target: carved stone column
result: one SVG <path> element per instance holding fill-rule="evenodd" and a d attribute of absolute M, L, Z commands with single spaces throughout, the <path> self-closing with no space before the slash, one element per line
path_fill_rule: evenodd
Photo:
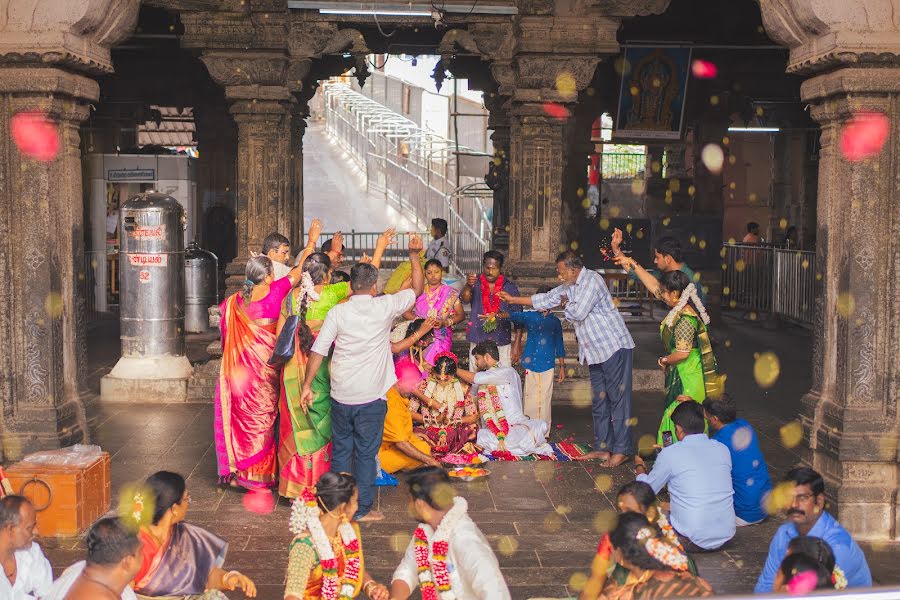
<path fill-rule="evenodd" d="M 288 89 L 277 83 L 284 78 L 287 62 L 285 57 L 232 54 L 206 53 L 202 58 L 214 80 L 225 87 L 226 99 L 231 103 L 229 111 L 238 127 L 237 162 L 237 256 L 225 270 L 228 276 L 226 293 L 232 293 L 240 287 L 244 279 L 245 264 L 251 252 L 260 252 L 263 239 L 270 233 L 277 232 L 292 238 L 303 225 L 294 181 L 296 170 L 291 146 L 297 135 L 292 126 L 292 113 L 296 101 Z"/>
<path fill-rule="evenodd" d="M 883 152 L 873 159 L 849 163 L 840 154 L 840 130 L 845 121 L 858 111 L 880 111 L 895 123 L 900 122 L 900 65 L 894 68 L 846 68 L 806 81 L 802 87 L 803 100 L 812 104 L 812 117 L 822 125 L 818 199 L 817 272 L 823 275 L 816 298 L 817 302 L 814 351 L 814 388 L 803 398 L 803 422 L 810 439 L 807 460 L 826 477 L 837 504 L 841 522 L 860 539 L 898 539 L 897 474 L 898 398 L 900 394 L 900 362 L 896 340 L 900 339 L 900 306 L 897 301 L 896 282 L 900 266 L 900 193 L 897 183 L 900 173 L 900 144 L 896 135 L 890 136 Z"/>
<path fill-rule="evenodd" d="M 508 114 L 502 107 L 503 103 L 500 96 L 492 92 L 489 97 L 487 93 L 485 103 L 490 111 L 488 128 L 492 130 L 491 137 L 494 157 L 489 166 L 489 170 L 484 180 L 493 192 L 492 237 L 492 244 L 494 248 L 506 252 L 509 246 L 510 191 L 509 168 L 510 144 L 510 127 Z"/>
<path fill-rule="evenodd" d="M 809 445 L 806 460 L 826 478 L 826 491 L 833 500 L 841 523 L 859 540 L 897 540 L 900 527 L 898 504 L 898 421 L 897 399 L 900 395 L 900 308 L 895 287 L 900 269 L 900 137 L 896 136 L 900 113 L 900 28 L 894 20 L 881 17 L 897 8 L 892 0 L 873 0 L 846 11 L 843 4 L 805 0 L 767 0 L 760 3 L 764 23 L 771 37 L 791 48 L 787 71 L 812 76 L 801 87 L 802 101 L 811 105 L 811 115 L 822 126 L 818 184 L 816 271 L 820 276 L 814 328 L 813 388 L 803 397 L 802 420 Z M 841 154 L 840 136 L 847 119 L 859 111 L 882 112 L 890 121 L 891 132 L 881 153 L 865 160 L 850 162 Z"/>
<path fill-rule="evenodd" d="M 82 179 L 79 127 L 100 95 L 97 82 L 74 71 L 81 69 L 89 73 L 112 72 L 109 49 L 132 30 L 137 16 L 138 0 L 117 3 L 74 0 L 56 5 L 49 4 L 37 13 L 25 3 L 12 3 L 4 9 L 6 18 L 0 25 L 0 336 L 5 341 L 0 357 L 0 461 L 16 460 L 25 452 L 85 441 L 86 427 L 82 393 L 83 375 L 86 371 L 84 300 L 79 293 L 79 284 L 85 278 Z M 21 112 L 42 112 L 58 131 L 59 151 L 51 160 L 38 160 L 21 153 L 11 138 L 10 119 Z"/>

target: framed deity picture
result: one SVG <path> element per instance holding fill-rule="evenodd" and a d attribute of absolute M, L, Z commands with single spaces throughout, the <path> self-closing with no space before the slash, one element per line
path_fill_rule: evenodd
<path fill-rule="evenodd" d="M 625 46 L 618 108 L 613 134 L 613 140 L 653 141 L 678 140 L 681 136 L 684 107 L 690 71 L 691 48 L 677 46 Z"/>

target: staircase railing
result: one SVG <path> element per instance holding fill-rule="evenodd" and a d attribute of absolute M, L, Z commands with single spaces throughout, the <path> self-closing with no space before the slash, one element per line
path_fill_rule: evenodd
<path fill-rule="evenodd" d="M 368 192 L 383 194 L 386 202 L 416 222 L 417 228 L 428 229 L 432 218 L 444 218 L 448 223 L 448 237 L 454 257 L 451 262 L 451 270 L 458 274 L 478 269 L 484 251 L 491 247 L 490 216 L 494 199 L 483 178 L 459 173 L 459 155 L 484 156 L 487 164 L 488 156 L 421 128 L 409 119 L 354 91 L 343 83 L 331 82 L 324 87 L 326 132 L 365 174 Z"/>

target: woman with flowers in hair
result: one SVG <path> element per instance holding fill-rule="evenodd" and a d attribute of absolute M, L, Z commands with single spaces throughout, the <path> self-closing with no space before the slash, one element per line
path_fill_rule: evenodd
<path fill-rule="evenodd" d="M 627 271 L 633 271 L 652 294 L 672 308 L 661 323 L 660 334 L 666 354 L 659 358 L 658 364 L 665 372 L 665 405 L 663 417 L 658 432 L 657 445 L 668 446 L 676 441 L 674 424 L 671 419 L 671 414 L 681 401 L 693 400 L 702 404 L 707 397 L 719 398 L 724 390 L 724 378 L 720 377 L 707 330 L 710 319 L 694 285 L 685 273 L 679 270 L 666 272 L 658 279 L 638 264 L 634 259 L 621 254 L 614 260 Z"/>
<path fill-rule="evenodd" d="M 290 545 L 285 593 L 285 600 L 342 600 L 359 597 L 360 591 L 373 600 L 388 600 L 390 594 L 385 586 L 378 583 L 366 572 L 358 525 L 351 520 L 358 507 L 358 490 L 355 479 L 350 474 L 329 472 L 322 475 L 317 486 L 304 488 L 299 498 L 294 501 L 289 525 L 295 536 Z"/>
<path fill-rule="evenodd" d="M 293 268 L 286 277 L 275 280 L 272 260 L 265 256 L 254 256 L 248 260 L 245 273 L 246 279 L 241 291 L 230 296 L 219 306 L 221 317 L 220 324 L 223 352 L 215 399 L 214 436 L 220 482 L 251 489 L 270 488 L 276 486 L 276 440 L 275 424 L 279 393 L 279 374 L 277 368 L 269 364 L 277 338 L 276 326 L 279 310 L 293 286 L 301 282 L 302 267 Z M 310 229 L 310 243 L 301 254 L 301 260 L 311 254 L 322 225 L 315 219 Z"/>
<path fill-rule="evenodd" d="M 327 253 L 310 253 L 301 264 L 302 276 L 299 284 L 285 300 L 275 328 L 279 337 L 289 317 L 295 316 L 299 319 L 293 356 L 282 366 L 281 391 L 278 404 L 279 430 L 278 464 L 280 469 L 278 489 L 281 496 L 297 499 L 304 488 L 314 486 L 323 473 L 329 471 L 331 464 L 331 394 L 329 358 L 324 359 L 312 383 L 313 403 L 306 411 L 301 407 L 300 397 L 311 347 L 328 313 L 333 307 L 347 299 L 350 294 L 350 282 L 330 283 L 333 271 L 331 261 Z M 384 251 L 394 238 L 394 231 L 390 228 L 379 237 L 371 262 L 377 269 Z"/>
<path fill-rule="evenodd" d="M 587 591 L 581 595 L 580 600 L 644 600 L 664 598 L 706 597 L 714 595 L 711 587 L 704 579 L 690 573 L 688 556 L 648 521 L 645 515 L 634 512 L 627 512 L 620 515 L 616 526 L 609 536 L 609 542 L 597 552 L 602 553 L 607 561 L 613 561 L 628 570 L 623 584 L 613 578 L 608 579 L 599 593 Z"/>

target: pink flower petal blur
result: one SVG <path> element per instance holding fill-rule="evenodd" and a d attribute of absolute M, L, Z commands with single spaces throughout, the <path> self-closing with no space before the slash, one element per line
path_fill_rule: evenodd
<path fill-rule="evenodd" d="M 559 119 L 564 119 L 571 115 L 570 114 L 569 110 L 563 105 L 552 102 L 546 102 L 543 106 L 544 112 L 551 117 Z"/>
<path fill-rule="evenodd" d="M 862 112 L 856 114 L 843 128 L 841 135 L 841 150 L 845 158 L 850 161 L 859 161 L 868 159 L 878 155 L 882 151 L 890 130 L 890 121 L 886 115 L 876 112 Z"/>
<path fill-rule="evenodd" d="M 59 151 L 60 142 L 57 127 L 43 112 L 23 112 L 15 115 L 10 119 L 11 136 L 21 154 L 33 159 L 46 162 L 54 159 Z"/>
<path fill-rule="evenodd" d="M 815 591 L 817 584 L 817 576 L 815 572 L 811 571 L 806 571 L 795 575 L 787 584 L 787 590 L 790 595 L 805 595 Z"/>
<path fill-rule="evenodd" d="M 249 490 L 244 495 L 242 501 L 244 507 L 247 511 L 263 515 L 272 513 L 275 506 L 275 500 L 271 492 L 267 490 Z"/>
<path fill-rule="evenodd" d="M 692 62 L 691 68 L 693 76 L 699 79 L 709 79 L 717 77 L 717 67 L 712 63 L 708 61 L 697 59 Z"/>

